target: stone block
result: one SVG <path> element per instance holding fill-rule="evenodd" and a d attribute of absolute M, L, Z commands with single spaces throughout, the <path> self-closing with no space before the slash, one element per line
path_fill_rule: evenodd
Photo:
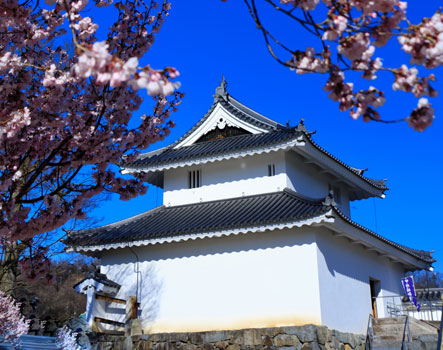
<path fill-rule="evenodd" d="M 173 342 L 181 342 L 185 343 L 188 342 L 189 338 L 189 335 L 194 334 L 200 334 L 198 333 L 185 333 L 176 332 L 172 333 L 169 333 L 168 336 L 168 341 Z"/>
<path fill-rule="evenodd" d="M 325 345 L 328 340 L 330 340 L 330 339 L 327 326 L 321 326 L 317 327 L 317 339 L 319 344 L 321 345 Z"/>
<path fill-rule="evenodd" d="M 238 344 L 233 344 L 229 345 L 226 349 L 227 350 L 241 350 L 241 346 Z"/>
<path fill-rule="evenodd" d="M 305 343 L 306 342 L 313 342 L 317 340 L 317 327 L 314 325 L 307 325 L 303 326 L 295 327 L 296 329 L 296 334 L 301 342 Z"/>
<path fill-rule="evenodd" d="M 273 342 L 274 346 L 279 347 L 293 346 L 297 346 L 300 342 L 300 341 L 296 335 L 284 334 L 280 334 L 276 336 L 275 336 L 273 340 Z"/>
<path fill-rule="evenodd" d="M 301 350 L 320 350 L 318 343 L 314 342 L 307 342 L 302 345 Z"/>
<path fill-rule="evenodd" d="M 243 332 L 243 344 L 247 346 L 255 346 L 260 345 L 262 344 L 262 340 L 261 335 L 258 329 L 245 329 Z"/>
<path fill-rule="evenodd" d="M 287 331 L 288 328 L 295 328 L 293 327 L 274 327 L 272 328 L 265 328 L 259 329 L 260 333 L 261 333 L 262 337 L 267 336 L 273 337 L 276 335 L 284 333 L 291 334 L 295 334 L 293 330 L 293 333 L 290 333 L 290 330 Z"/>
<path fill-rule="evenodd" d="M 197 346 L 193 344 L 189 343 L 179 343 L 180 345 L 176 348 L 179 350 L 197 350 Z"/>
<path fill-rule="evenodd" d="M 207 332 L 203 333 L 203 343 L 214 343 L 218 341 L 230 340 L 232 337 L 233 336 L 226 331 L 214 331 L 212 332 Z"/>
<path fill-rule="evenodd" d="M 341 331 L 336 331 L 335 333 L 335 337 L 337 338 L 339 342 L 344 343 L 351 344 L 351 342 L 353 342 L 353 337 L 350 336 L 352 335 L 348 333 L 339 332 Z M 352 338 L 352 340 L 350 339 Z"/>
<path fill-rule="evenodd" d="M 140 342 L 140 350 L 152 350 L 153 348 L 153 344 L 152 342 L 148 340 L 143 340 L 143 338 Z"/>
<path fill-rule="evenodd" d="M 191 342 L 193 344 L 204 344 L 204 336 L 205 332 L 195 332 L 193 333 L 189 333 L 187 337 L 190 343 Z"/>
<path fill-rule="evenodd" d="M 263 346 L 268 347 L 272 347 L 273 345 L 273 344 L 272 340 L 270 336 L 265 336 L 263 339 Z"/>
<path fill-rule="evenodd" d="M 298 345 L 281 347 L 280 348 L 279 350 L 300 350 L 302 349 L 302 345 L 300 342 Z"/>
<path fill-rule="evenodd" d="M 217 341 L 215 344 L 216 347 L 221 350 L 224 350 L 231 344 L 227 341 Z"/>
<path fill-rule="evenodd" d="M 219 350 L 219 348 L 212 344 L 206 343 L 204 344 L 203 345 L 198 347 L 199 350 Z"/>

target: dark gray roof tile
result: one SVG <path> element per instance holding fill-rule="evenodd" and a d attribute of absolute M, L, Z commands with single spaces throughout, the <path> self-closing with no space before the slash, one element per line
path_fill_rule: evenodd
<path fill-rule="evenodd" d="M 286 188 L 284 191 L 222 200 L 168 207 L 162 206 L 125 220 L 93 229 L 70 232 L 64 244 L 72 247 L 81 246 L 91 246 L 156 239 L 167 238 L 184 235 L 193 235 L 201 233 L 252 227 L 262 225 L 291 223 L 319 216 L 326 213 L 332 209 L 340 217 L 348 223 L 374 237 L 426 263 L 434 263 L 431 252 L 409 248 L 391 241 L 353 221 L 345 215 L 334 205 L 333 201 L 315 200 L 305 198 Z"/>
<path fill-rule="evenodd" d="M 116 223 L 93 229 L 71 232 L 65 242 L 69 246 L 83 246 L 98 245 L 132 241 L 172 237 L 185 234 L 190 235 L 197 233 L 241 228 L 266 224 L 291 222 L 317 216 L 331 209 L 323 205 L 321 201 L 306 200 L 289 190 L 280 192 L 235 198 L 231 199 L 168 207 L 162 206 L 139 215 Z"/>

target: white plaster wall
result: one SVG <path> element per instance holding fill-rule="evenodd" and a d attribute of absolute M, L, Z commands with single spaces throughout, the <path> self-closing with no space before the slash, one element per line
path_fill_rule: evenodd
<path fill-rule="evenodd" d="M 287 187 L 309 198 L 323 198 L 328 194 L 330 185 L 340 188 L 341 196 L 341 203 L 337 203 L 337 206 L 350 218 L 349 199 L 347 189 L 341 183 L 336 183 L 334 178 L 326 173 L 320 173 L 318 167 L 304 163 L 303 158 L 294 151 L 289 151 L 285 153 L 285 158 L 287 178 Z"/>
<path fill-rule="evenodd" d="M 320 287 L 322 324 L 331 328 L 343 331 L 365 334 L 369 315 L 372 313 L 369 279 L 372 278 L 380 281 L 381 290 L 379 294 L 380 297 L 397 296 L 403 293 L 400 280 L 405 275 L 405 271 L 401 265 L 391 262 L 387 259 L 379 256 L 374 252 L 369 251 L 360 245 L 353 244 L 346 239 L 335 236 L 326 229 L 319 229 L 316 238 L 318 249 L 319 283 Z M 388 317 L 386 303 L 391 298 L 378 298 L 377 303 L 377 309 L 378 317 Z"/>
<path fill-rule="evenodd" d="M 192 166 L 165 171 L 164 178 L 164 204 L 168 206 L 173 205 L 177 205 L 229 198 L 280 191 L 286 187 L 285 163 L 284 152 L 280 151 L 252 156 L 247 156 L 243 158 L 220 161 L 199 166 Z M 188 189 L 188 171 L 201 169 L 202 185 L 200 188 Z M 268 164 L 275 164 L 275 168 L 276 176 L 268 177 Z"/>
<path fill-rule="evenodd" d="M 319 279 L 316 266 L 317 260 L 317 249 L 314 240 L 315 234 L 307 228 L 292 230 L 276 231 L 243 235 L 133 248 L 140 260 L 140 296 L 142 307 L 143 328 L 152 332 L 171 332 L 282 326 L 287 325 L 320 324 Z M 125 298 L 129 295 L 135 295 L 136 276 L 135 269 L 135 256 L 127 248 L 103 252 L 101 272 L 123 286 L 116 297 Z"/>

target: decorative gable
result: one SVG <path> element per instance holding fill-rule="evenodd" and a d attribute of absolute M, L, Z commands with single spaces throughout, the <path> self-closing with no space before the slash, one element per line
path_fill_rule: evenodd
<path fill-rule="evenodd" d="M 215 107 L 211 108 L 209 114 L 205 116 L 202 124 L 194 130 L 173 148 L 179 148 L 191 145 L 195 143 L 206 139 L 205 136 L 209 134 L 223 134 L 226 136 L 215 138 L 207 137 L 208 140 L 229 137 L 229 132 L 234 136 L 245 134 L 255 134 L 268 132 L 269 130 L 261 126 L 255 125 L 249 122 L 246 118 L 242 118 L 230 111 L 222 105 L 222 102 L 217 99 L 214 101 Z M 237 132 L 232 130 L 237 129 Z"/>

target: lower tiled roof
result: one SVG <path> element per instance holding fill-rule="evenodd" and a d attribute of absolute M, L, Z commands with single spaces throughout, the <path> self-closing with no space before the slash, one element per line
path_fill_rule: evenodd
<path fill-rule="evenodd" d="M 65 242 L 69 246 L 83 246 L 108 244 L 122 242 L 156 239 L 203 232 L 224 230 L 271 224 L 276 223 L 292 222 L 317 216 L 327 212 L 330 208 L 323 205 L 321 201 L 314 201 L 301 198 L 291 191 L 285 190 L 280 192 L 242 197 L 230 199 L 168 207 L 162 206 L 126 220 L 94 229 L 71 232 Z"/>
<path fill-rule="evenodd" d="M 64 243 L 71 247 L 103 246 L 124 243 L 166 239 L 183 236 L 191 237 L 203 233 L 233 230 L 262 226 L 299 222 L 320 217 L 329 212 L 334 212 L 336 216 L 344 220 L 349 224 L 361 230 L 383 242 L 427 263 L 434 263 L 431 252 L 409 248 L 389 240 L 374 232 L 356 223 L 342 213 L 331 200 L 311 200 L 303 197 L 288 189 L 278 192 L 249 196 L 169 207 L 162 206 L 125 220 L 93 229 L 70 232 Z"/>

